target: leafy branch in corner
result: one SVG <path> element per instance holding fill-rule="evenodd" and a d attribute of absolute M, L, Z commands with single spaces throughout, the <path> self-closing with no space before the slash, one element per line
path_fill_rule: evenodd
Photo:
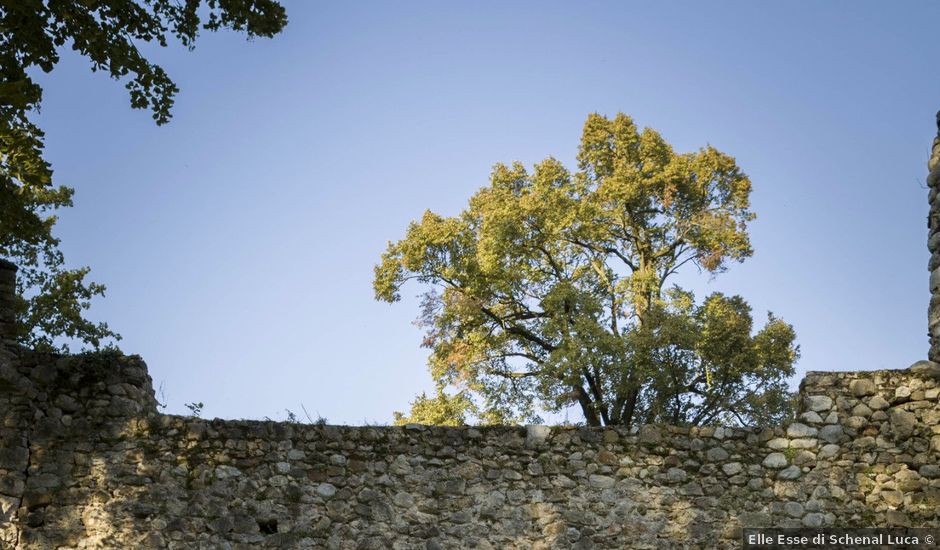
<path fill-rule="evenodd" d="M 274 36 L 287 24 L 285 9 L 275 0 L 190 0 L 182 3 L 172 0 L 99 0 L 94 2 L 38 0 L 0 3 L 0 255 L 19 265 L 17 316 L 20 328 L 18 341 L 35 349 L 69 351 L 63 340 L 74 340 L 96 349 L 120 338 L 106 323 L 89 321 L 84 315 L 94 297 L 103 296 L 106 287 L 88 279 L 89 268 L 67 268 L 57 238 L 53 233 L 58 209 L 72 206 L 74 189 L 54 183 L 51 166 L 44 158 L 45 135 L 33 120 L 40 110 L 43 88 L 32 78 L 35 71 L 52 72 L 66 46 L 89 60 L 93 71 L 101 71 L 126 84 L 132 109 L 149 109 L 157 125 L 169 122 L 177 88 L 163 68 L 147 59 L 137 46 L 149 42 L 165 47 L 173 40 L 192 50 L 200 30 L 216 31 L 224 28 L 247 33 L 248 38 Z"/>

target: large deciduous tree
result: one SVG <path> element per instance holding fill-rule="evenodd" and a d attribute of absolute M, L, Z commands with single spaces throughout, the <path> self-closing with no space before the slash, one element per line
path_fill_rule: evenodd
<path fill-rule="evenodd" d="M 431 349 L 430 368 L 434 381 L 472 394 L 484 422 L 535 421 L 540 411 L 557 411 L 577 403 L 589 426 L 661 422 L 696 425 L 720 422 L 747 424 L 777 421 L 789 411 L 788 381 L 798 355 L 793 327 L 772 316 L 755 332 L 749 305 L 740 297 L 714 293 L 698 303 L 692 293 L 667 283 L 683 266 L 715 274 L 753 254 L 746 226 L 755 216 L 749 209 L 750 181 L 733 158 L 709 146 L 692 153 L 678 153 L 653 129 L 638 130 L 631 118 L 621 113 L 612 119 L 592 113 L 585 123 L 575 173 L 551 157 L 537 164 L 530 173 L 520 163 L 495 165 L 489 186 L 476 193 L 458 216 L 444 217 L 429 211 L 408 227 L 405 238 L 389 245 L 375 269 L 374 289 L 378 300 L 398 301 L 403 283 L 413 279 L 427 285 L 419 322 L 427 329 L 424 345 Z"/>
<path fill-rule="evenodd" d="M 103 339 L 117 336 L 103 323 L 94 323 L 83 317 L 92 297 L 103 294 L 104 286 L 86 281 L 89 268 L 67 269 L 54 230 L 56 209 L 72 205 L 72 188 L 53 184 L 52 169 L 43 156 L 44 134 L 32 119 L 41 105 L 42 90 L 32 77 L 35 71 L 51 72 L 59 61 L 61 49 L 68 47 L 90 60 L 93 71 L 105 71 L 114 79 L 126 81 L 132 108 L 150 109 L 157 124 L 168 123 L 177 88 L 162 68 L 149 61 L 138 48 L 138 44 L 153 43 L 164 46 L 175 39 L 191 50 L 201 29 L 213 31 L 225 28 L 246 32 L 249 37 L 276 35 L 287 24 L 284 7 L 271 0 L 0 0 L 0 255 L 19 264 L 19 338 L 23 343 L 41 348 L 55 348 L 57 337 L 73 338 L 97 348 Z"/>

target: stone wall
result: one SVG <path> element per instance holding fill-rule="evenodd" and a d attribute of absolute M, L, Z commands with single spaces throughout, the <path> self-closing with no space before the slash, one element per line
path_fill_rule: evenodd
<path fill-rule="evenodd" d="M 13 340 L 15 336 L 15 311 L 14 302 L 15 298 L 16 274 L 17 269 L 15 264 L 0 258 L 0 346 L 7 344 L 14 344 Z"/>
<path fill-rule="evenodd" d="M 938 135 L 933 141 L 930 159 L 928 161 L 928 201 L 929 205 L 928 226 L 928 248 L 930 255 L 928 270 L 930 274 L 929 282 L 930 298 L 928 309 L 928 334 L 930 346 L 928 357 L 931 361 L 940 362 L 940 200 L 937 195 L 940 191 L 940 112 L 937 112 L 937 121 Z"/>
<path fill-rule="evenodd" d="M 785 427 L 759 429 L 646 426 L 634 432 L 616 429 L 555 427 L 432 428 L 428 427 L 345 427 L 250 421 L 208 420 L 158 414 L 150 378 L 140 358 L 105 354 L 57 357 L 6 346 L 0 358 L 0 547 L 22 549 L 77 548 L 582 548 L 735 547 L 742 526 L 940 526 L 940 371 L 926 361 L 904 371 L 809 373 L 802 384 L 800 417 Z"/>

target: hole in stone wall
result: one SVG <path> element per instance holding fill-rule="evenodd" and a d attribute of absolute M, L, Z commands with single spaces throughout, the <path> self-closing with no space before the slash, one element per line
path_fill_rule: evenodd
<path fill-rule="evenodd" d="M 271 519 L 263 520 L 259 519 L 257 522 L 259 529 L 262 534 L 274 534 L 278 531 L 276 519 Z"/>

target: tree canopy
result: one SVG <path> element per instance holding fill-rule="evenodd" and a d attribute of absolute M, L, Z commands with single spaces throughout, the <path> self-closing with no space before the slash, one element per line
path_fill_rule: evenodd
<path fill-rule="evenodd" d="M 408 415 L 398 412 L 393 413 L 394 425 L 403 425 L 411 423 L 444 426 L 461 426 L 466 424 L 468 415 L 476 410 L 469 396 L 462 392 L 452 396 L 445 393 L 443 386 L 438 386 L 436 395 L 430 399 L 424 392 L 418 395 L 411 405 L 411 410 Z"/>
<path fill-rule="evenodd" d="M 374 287 L 377 300 L 398 301 L 403 284 L 413 279 L 426 286 L 419 321 L 425 329 L 431 375 L 440 386 L 451 386 L 472 397 L 483 421 L 539 421 L 538 414 L 578 404 L 588 425 L 627 425 L 660 421 L 682 424 L 773 422 L 788 414 L 789 396 L 787 382 L 799 353 L 793 328 L 770 313 L 763 327 L 755 331 L 749 304 L 740 297 L 714 293 L 698 303 L 692 293 L 668 282 L 684 266 L 715 275 L 753 254 L 746 226 L 755 216 L 750 210 L 751 183 L 732 157 L 708 146 L 692 153 L 677 153 L 654 129 L 640 129 L 623 113 L 611 118 L 592 113 L 584 126 L 575 172 L 550 157 L 528 170 L 519 163 L 495 165 L 488 185 L 477 192 L 458 216 L 446 217 L 427 211 L 421 220 L 410 224 L 403 239 L 390 244 L 375 269 Z"/>
<path fill-rule="evenodd" d="M 83 317 L 92 297 L 104 294 L 104 286 L 86 280 L 89 268 L 67 269 L 54 230 L 56 209 L 72 205 L 73 188 L 53 183 L 52 168 L 43 156 L 44 134 L 32 119 L 41 106 L 42 90 L 32 77 L 35 71 L 52 72 L 60 58 L 60 53 L 66 46 L 90 60 L 92 71 L 105 71 L 113 79 L 125 81 L 132 108 L 149 109 L 157 124 L 168 123 L 177 87 L 162 68 L 147 59 L 137 45 L 151 42 L 165 47 L 173 39 L 192 50 L 200 30 L 230 29 L 244 32 L 250 37 L 276 35 L 287 22 L 284 8 L 274 0 L 91 0 L 21 0 L 0 2 L 0 254 L 19 265 L 19 313 L 20 341 L 33 346 L 53 349 L 56 337 L 70 337 L 96 347 L 105 339 L 117 336 L 105 324 L 88 321 Z"/>

